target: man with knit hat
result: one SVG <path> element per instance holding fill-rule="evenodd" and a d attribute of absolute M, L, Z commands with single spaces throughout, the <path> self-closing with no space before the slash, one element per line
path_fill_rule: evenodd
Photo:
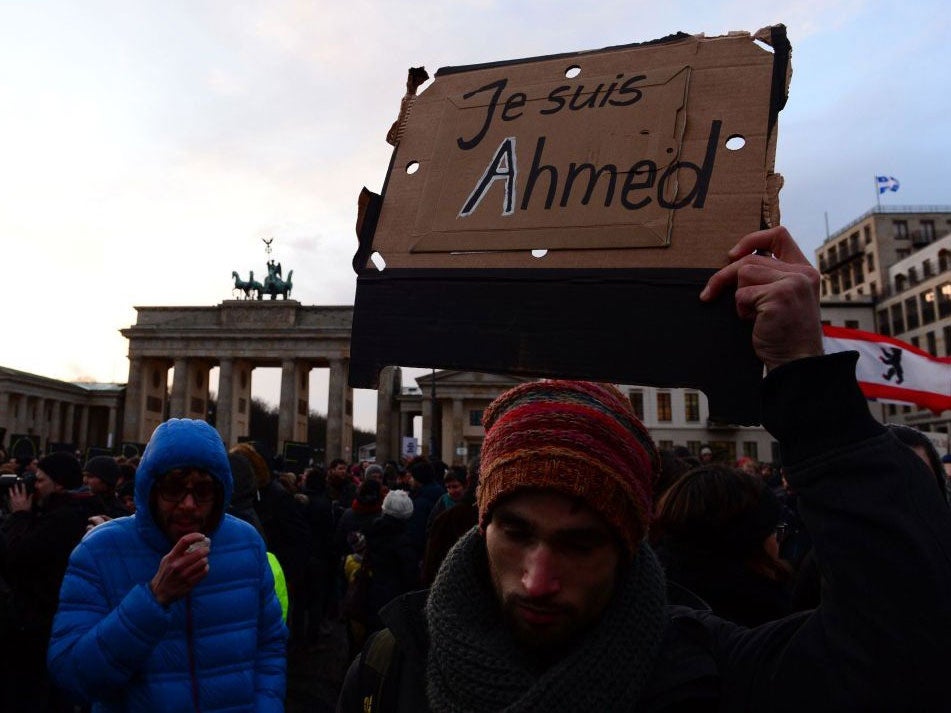
<path fill-rule="evenodd" d="M 83 468 L 83 481 L 90 491 L 102 501 L 106 515 L 111 518 L 122 517 L 128 515 L 128 511 L 119 500 L 116 492 L 116 488 L 120 472 L 116 459 L 110 456 L 101 455 L 93 457 L 87 460 Z"/>
<path fill-rule="evenodd" d="M 83 537 L 88 517 L 103 513 L 101 503 L 89 493 L 77 491 L 83 484 L 82 468 L 74 456 L 65 452 L 55 452 L 39 459 L 32 493 L 21 482 L 10 489 L 10 513 L 1 525 L 7 544 L 3 576 L 12 589 L 12 616 L 16 626 L 3 641 L 3 651 L 7 660 L 0 661 L 0 711 L 36 711 L 60 704 L 62 695 L 50 682 L 46 667 L 46 652 L 61 585 L 70 553 Z"/>
<path fill-rule="evenodd" d="M 826 579 L 820 609 L 749 629 L 718 618 L 708 610 L 673 605 L 667 596 L 664 573 L 644 537 L 651 519 L 651 486 L 658 473 L 658 452 L 624 396 L 612 386 L 573 381 L 544 381 L 521 385 L 502 395 L 487 409 L 478 496 L 479 524 L 451 549 L 428 592 L 405 594 L 380 611 L 387 628 L 370 639 L 348 673 L 337 711 L 671 711 L 944 710 L 943 650 L 951 632 L 951 516 L 921 472 L 923 462 L 872 418 L 855 379 L 855 353 L 823 355 L 818 303 L 818 275 L 784 228 L 746 235 L 728 254 L 729 264 L 710 278 L 700 300 L 734 299 L 739 317 L 752 320 L 752 345 L 768 371 L 762 385 L 763 422 L 780 443 L 789 481 L 796 489 Z"/>

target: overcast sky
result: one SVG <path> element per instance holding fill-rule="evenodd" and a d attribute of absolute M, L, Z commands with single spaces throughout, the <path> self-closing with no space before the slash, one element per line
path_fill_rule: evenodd
<path fill-rule="evenodd" d="M 909 2 L 712 0 L 699 2 L 456 0 L 450 3 L 353 0 L 343 3 L 282 1 L 45 2 L 0 0 L 0 229 L 4 299 L 0 365 L 65 380 L 127 381 L 127 344 L 118 331 L 135 323 L 134 306 L 217 304 L 232 297 L 231 271 L 264 273 L 264 238 L 274 238 L 273 256 L 294 273 L 293 297 L 305 304 L 328 305 L 353 303 L 356 200 L 362 186 L 380 191 L 392 149 L 384 138 L 398 112 L 408 67 L 423 65 L 428 69 L 603 47 L 652 39 L 677 31 L 714 35 L 784 22 L 794 50 L 790 99 L 780 118 L 776 170 L 787 178 L 780 197 L 784 222 L 811 256 L 825 236 L 825 213 L 833 231 L 876 205 L 873 176 L 884 173 L 900 179 L 901 190 L 882 199 L 890 205 L 951 205 L 945 171 L 951 162 L 948 19 L 946 4 L 935 0 Z M 372 429 L 373 392 L 357 392 L 356 421 Z M 314 372 L 314 407 L 326 410 L 325 377 Z"/>

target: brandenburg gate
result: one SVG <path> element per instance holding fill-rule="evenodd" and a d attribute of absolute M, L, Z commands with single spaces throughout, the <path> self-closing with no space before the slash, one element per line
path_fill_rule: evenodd
<path fill-rule="evenodd" d="M 257 367 L 280 367 L 281 375 L 279 407 L 278 448 L 288 441 L 307 442 L 310 370 L 329 367 L 329 386 L 326 459 L 340 457 L 349 460 L 352 446 L 353 394 L 347 383 L 353 306 L 304 306 L 291 299 L 278 300 L 229 300 L 215 307 L 138 307 L 136 324 L 120 331 L 128 339 L 130 367 L 126 392 L 123 431 L 125 440 L 144 442 L 164 419 L 167 405 L 169 417 L 207 419 L 209 396 L 209 373 L 214 366 L 219 368 L 217 429 L 228 448 L 249 434 L 252 372 Z M 169 368 L 173 368 L 172 391 L 167 397 Z"/>

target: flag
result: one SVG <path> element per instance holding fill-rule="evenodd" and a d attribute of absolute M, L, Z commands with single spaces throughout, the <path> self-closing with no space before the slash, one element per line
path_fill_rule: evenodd
<path fill-rule="evenodd" d="M 856 368 L 856 378 L 863 393 L 867 398 L 895 401 L 912 404 L 928 409 L 937 414 L 951 409 L 951 358 L 937 358 L 912 345 L 884 335 L 839 327 L 823 326 L 823 341 L 826 354 L 851 350 L 860 352 Z"/>
<path fill-rule="evenodd" d="M 896 178 L 889 176 L 875 176 L 879 194 L 883 194 L 887 191 L 897 192 L 900 186 L 899 182 Z"/>

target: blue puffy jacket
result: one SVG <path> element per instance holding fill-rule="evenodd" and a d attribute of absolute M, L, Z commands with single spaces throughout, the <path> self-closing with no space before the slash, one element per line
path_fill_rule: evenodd
<path fill-rule="evenodd" d="M 173 419 L 156 428 L 136 473 L 136 515 L 103 524 L 89 533 L 73 551 L 63 584 L 48 654 L 48 667 L 57 684 L 83 699 L 94 702 L 93 711 L 283 711 L 286 677 L 286 633 L 263 540 L 252 526 L 222 512 L 210 533 L 209 573 L 187 596 L 163 608 L 150 592 L 149 583 L 172 545 L 151 517 L 150 494 L 157 477 L 175 468 L 190 466 L 206 470 L 223 485 L 225 508 L 232 494 L 232 478 L 224 447 L 216 431 L 205 422 Z"/>

